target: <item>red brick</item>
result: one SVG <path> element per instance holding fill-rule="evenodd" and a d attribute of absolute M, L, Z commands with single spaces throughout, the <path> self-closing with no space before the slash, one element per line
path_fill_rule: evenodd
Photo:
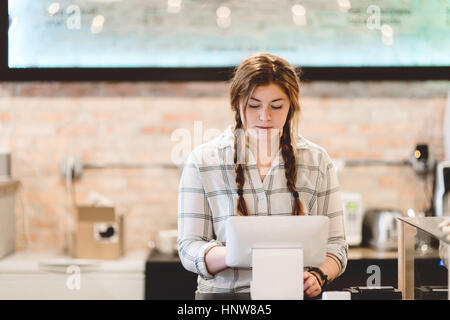
<path fill-rule="evenodd" d="M 355 159 L 381 159 L 383 158 L 383 154 L 380 152 L 360 151 L 344 151 L 343 154 L 344 158 L 347 159 L 351 160 Z"/>
<path fill-rule="evenodd" d="M 38 219 L 34 218 L 29 220 L 30 229 L 31 228 L 35 230 L 38 229 L 44 230 L 48 230 L 52 232 L 56 231 L 58 227 L 58 222 L 47 218 L 48 219 Z"/>
<path fill-rule="evenodd" d="M 379 177 L 378 179 L 378 183 L 381 187 L 386 188 L 391 188 L 398 187 L 401 182 L 398 177 Z"/>
<path fill-rule="evenodd" d="M 87 96 L 98 96 L 101 91 L 101 83 L 83 83 L 62 83 L 58 89 L 58 96 L 80 97 Z"/>
<path fill-rule="evenodd" d="M 187 113 L 165 113 L 163 116 L 163 120 L 166 121 L 174 121 L 178 122 L 183 121 L 192 121 L 201 120 L 204 118 L 197 113 L 193 112 L 189 112 Z"/>
<path fill-rule="evenodd" d="M 162 126 L 145 126 L 140 129 L 140 133 L 151 135 L 157 134 L 170 135 L 172 134 L 175 129 L 170 127 Z"/>
<path fill-rule="evenodd" d="M 104 86 L 104 95 L 109 96 L 138 96 L 140 95 L 139 90 L 139 85 L 136 83 L 131 82 L 133 83 L 105 83 Z"/>
<path fill-rule="evenodd" d="M 73 136 L 92 136 L 97 133 L 98 128 L 92 126 L 79 124 L 80 125 L 70 125 L 66 127 L 59 127 L 56 129 L 56 133 L 59 134 L 63 134 Z"/>
<path fill-rule="evenodd" d="M 18 90 L 17 94 L 20 96 L 56 96 L 58 93 L 59 88 L 60 90 L 60 83 L 56 82 L 47 83 L 37 82 L 35 83 L 23 83 L 18 85 Z"/>
<path fill-rule="evenodd" d="M 10 112 L 0 112 L 0 122 L 10 122 L 11 120 L 11 116 Z"/>

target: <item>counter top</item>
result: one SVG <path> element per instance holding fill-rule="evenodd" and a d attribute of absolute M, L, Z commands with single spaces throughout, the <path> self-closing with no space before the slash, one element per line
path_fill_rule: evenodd
<path fill-rule="evenodd" d="M 396 260 L 398 257 L 398 251 L 378 251 L 374 249 L 366 247 L 350 247 L 348 253 L 348 260 L 360 260 L 364 259 L 379 260 Z M 177 254 L 170 255 L 161 253 L 155 249 L 151 251 L 147 260 L 154 262 L 179 262 L 179 258 Z M 424 255 L 416 255 L 416 258 L 439 258 L 439 253 L 437 249 L 433 249 L 428 253 Z"/>
<path fill-rule="evenodd" d="M 398 250 L 392 251 L 378 251 L 374 249 L 366 247 L 349 247 L 348 258 L 350 260 L 354 260 L 369 259 L 376 260 L 381 259 L 385 260 L 388 259 L 392 259 L 396 260 L 398 257 Z M 439 258 L 439 250 L 436 248 L 432 248 L 425 253 L 420 253 L 416 252 L 414 257 L 417 259 Z"/>
<path fill-rule="evenodd" d="M 350 260 L 369 259 L 397 259 L 398 254 L 396 250 L 394 251 L 378 251 L 374 249 L 366 247 L 350 247 L 348 253 L 348 259 Z"/>
<path fill-rule="evenodd" d="M 37 273 L 46 272 L 61 273 L 65 273 L 68 267 L 74 265 L 79 266 L 81 271 L 86 272 L 119 273 L 125 272 L 140 273 L 145 273 L 145 264 L 147 252 L 143 251 L 130 252 L 120 258 L 112 260 L 77 259 L 67 255 L 51 252 L 29 252 L 24 251 L 13 253 L 0 259 L 0 274 Z"/>
<path fill-rule="evenodd" d="M 20 251 L 11 254 L 0 259 L 0 300 L 115 300 L 144 300 L 145 284 L 145 263 L 147 252 L 136 253 L 131 252 L 118 259 L 105 261 L 107 260 L 76 259 L 64 254 L 56 252 L 33 252 Z"/>

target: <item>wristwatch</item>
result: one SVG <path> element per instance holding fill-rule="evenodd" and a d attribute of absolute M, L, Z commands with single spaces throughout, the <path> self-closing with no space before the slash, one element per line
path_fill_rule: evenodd
<path fill-rule="evenodd" d="M 306 266 L 305 269 L 306 271 L 311 272 L 311 271 L 315 272 L 319 275 L 323 282 L 324 283 L 320 286 L 322 287 L 326 286 L 328 282 L 328 278 L 326 274 L 319 268 L 318 267 Z"/>

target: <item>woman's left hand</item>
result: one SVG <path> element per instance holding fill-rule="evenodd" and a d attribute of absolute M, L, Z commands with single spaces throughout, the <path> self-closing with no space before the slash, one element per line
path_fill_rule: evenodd
<path fill-rule="evenodd" d="M 303 273 L 304 285 L 304 294 L 308 297 L 312 298 L 318 296 L 321 292 L 322 289 L 320 284 L 317 279 L 312 273 L 306 271 Z"/>

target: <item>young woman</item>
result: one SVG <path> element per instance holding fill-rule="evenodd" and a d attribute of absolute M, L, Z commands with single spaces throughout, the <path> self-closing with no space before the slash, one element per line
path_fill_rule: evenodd
<path fill-rule="evenodd" d="M 285 59 L 266 53 L 258 53 L 248 57 L 236 68 L 230 89 L 230 100 L 235 119 L 235 126 L 230 126 L 218 137 L 194 149 L 189 156 L 183 171 L 179 187 L 178 214 L 178 250 L 183 266 L 188 270 L 198 274 L 198 292 L 249 292 L 251 269 L 229 268 L 225 262 L 226 251 L 225 224 L 228 217 L 235 215 L 324 215 L 329 217 L 329 234 L 326 261 L 323 265 L 307 269 L 304 273 L 304 292 L 307 297 L 315 297 L 321 293 L 323 285 L 343 273 L 346 267 L 348 246 L 345 240 L 342 207 L 337 176 L 330 157 L 324 149 L 297 134 L 297 118 L 300 112 L 299 97 L 299 79 L 295 69 Z"/>

